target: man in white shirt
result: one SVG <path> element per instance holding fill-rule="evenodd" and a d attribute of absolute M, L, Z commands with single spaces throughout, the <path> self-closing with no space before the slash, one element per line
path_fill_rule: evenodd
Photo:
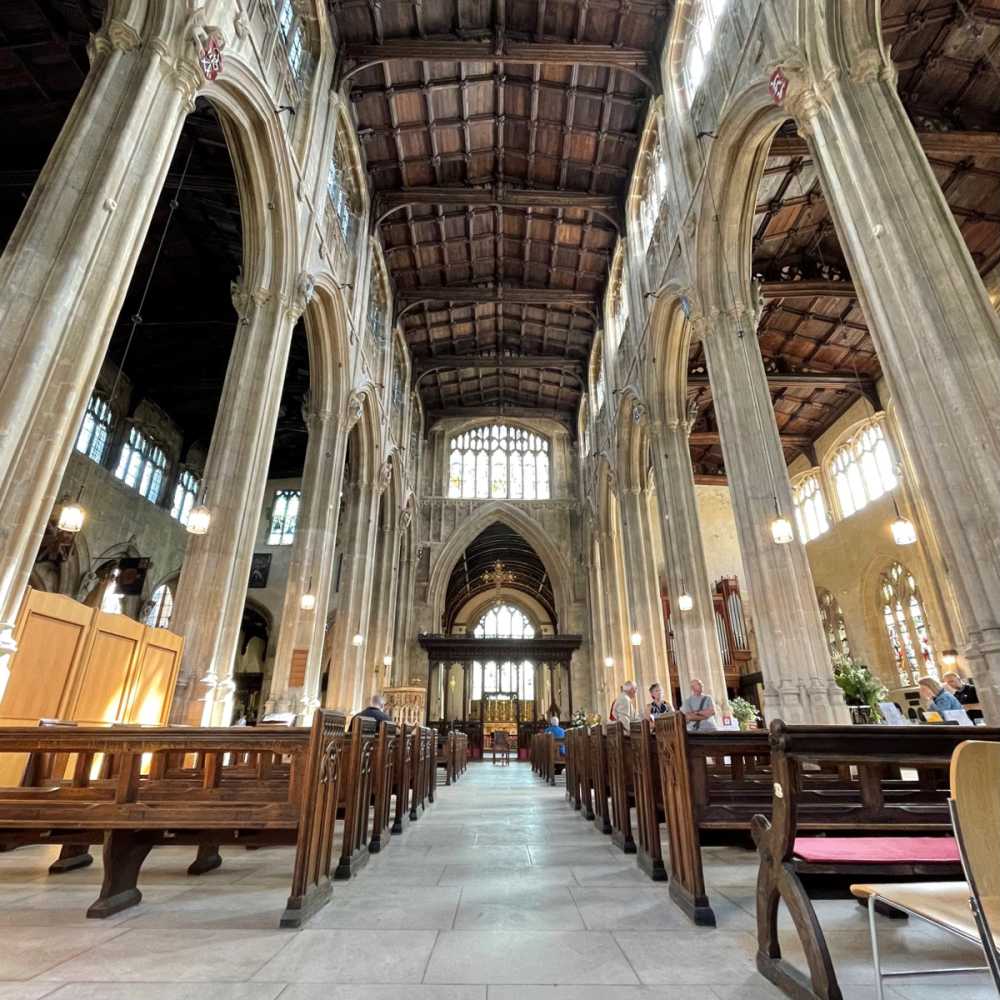
<path fill-rule="evenodd" d="M 717 731 L 717 726 L 715 720 L 715 708 L 712 698 L 704 693 L 703 684 L 699 679 L 692 679 L 690 686 L 691 694 L 681 705 L 680 710 L 685 716 L 687 732 L 696 732 Z"/>
<path fill-rule="evenodd" d="M 611 717 L 613 721 L 617 721 L 622 727 L 628 730 L 632 722 L 641 720 L 641 715 L 636 708 L 634 702 L 637 691 L 637 687 L 634 681 L 627 681 L 621 688 L 619 694 L 612 707 Z"/>

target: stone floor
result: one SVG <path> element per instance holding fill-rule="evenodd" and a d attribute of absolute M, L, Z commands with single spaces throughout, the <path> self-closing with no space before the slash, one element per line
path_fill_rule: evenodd
<path fill-rule="evenodd" d="M 546 787 L 523 764 L 502 768 L 474 763 L 456 786 L 440 789 L 437 804 L 350 883 L 336 883 L 334 900 L 300 932 L 276 929 L 288 889 L 291 851 L 230 852 L 222 869 L 197 879 L 185 875 L 190 849 L 154 850 L 143 871 L 141 905 L 102 922 L 84 917 L 101 877 L 99 865 L 56 878 L 44 874 L 53 851 L 31 848 L 0 856 L 0 1000 L 373 1000 L 747 1000 L 782 996 L 754 971 L 754 856 L 728 847 L 706 850 L 706 874 L 720 923 L 717 929 L 696 928 L 670 903 L 664 885 L 653 883 L 565 803 L 563 789 Z M 852 902 L 819 902 L 818 906 L 847 1000 L 874 1000 L 865 913 Z M 981 963 L 982 957 L 925 927 L 886 921 L 882 940 L 887 962 L 910 967 Z M 985 974 L 899 981 L 886 994 L 894 1000 L 997 1000 Z M 791 933 L 785 954 L 798 953 Z"/>

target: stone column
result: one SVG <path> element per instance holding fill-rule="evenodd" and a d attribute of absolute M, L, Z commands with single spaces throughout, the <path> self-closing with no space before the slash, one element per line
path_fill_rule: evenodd
<path fill-rule="evenodd" d="M 650 427 L 651 453 L 658 505 L 666 553 L 666 572 L 671 604 L 671 625 L 674 634 L 679 686 L 682 696 L 686 697 L 692 676 L 700 678 L 718 707 L 722 707 L 728 700 L 722 656 L 719 645 L 711 587 L 706 566 L 688 439 L 689 427 L 686 421 L 654 421 Z M 688 611 L 680 611 L 677 599 L 684 593 L 690 594 L 694 606 Z"/>
<path fill-rule="evenodd" d="M 385 505 L 394 503 L 391 491 L 387 489 L 382 496 L 384 523 L 377 539 L 378 549 L 375 554 L 375 578 L 378 586 L 373 592 L 370 629 L 369 658 L 370 669 L 365 697 L 387 685 L 388 672 L 383 663 L 384 655 L 393 653 L 394 626 L 398 611 L 397 604 L 399 557 L 399 535 L 398 512 L 385 510 Z"/>
<path fill-rule="evenodd" d="M 641 646 L 632 647 L 632 660 L 639 691 L 637 698 L 640 706 L 648 700 L 648 686 L 658 680 L 667 692 L 672 691 L 662 613 L 649 521 L 646 511 L 646 498 L 641 488 L 631 488 L 623 491 L 621 506 L 622 532 L 626 571 L 625 576 L 629 613 L 628 633 L 636 631 L 642 636 Z"/>
<path fill-rule="evenodd" d="M 174 720 L 205 725 L 228 725 L 234 685 L 232 673 L 248 585 L 250 567 L 259 526 L 292 329 L 306 302 L 290 303 L 279 291 L 233 283 L 233 299 L 239 320 L 208 455 L 203 485 L 212 520 L 208 533 L 189 540 L 178 586 L 171 628 L 186 636 L 182 672 L 185 682 L 175 703 Z"/>
<path fill-rule="evenodd" d="M 408 685 L 410 675 L 408 657 L 412 628 L 415 585 L 415 566 L 412 547 L 412 512 L 408 509 L 400 513 L 400 564 L 392 649 L 393 661 L 391 676 L 394 685 Z"/>
<path fill-rule="evenodd" d="M 335 551 L 347 434 L 343 421 L 337 421 L 332 411 L 307 408 L 304 416 L 309 434 L 303 474 L 302 498 L 280 622 L 274 668 L 266 711 L 295 711 L 304 716 L 316 706 L 322 665 L 325 628 L 335 561 Z M 301 688 L 289 691 L 289 676 L 294 649 L 308 649 L 304 682 Z M 309 592 L 316 598 L 313 610 L 301 609 L 301 597 Z"/>
<path fill-rule="evenodd" d="M 756 334 L 756 310 L 746 309 L 714 314 L 709 322 L 696 320 L 695 332 L 702 337 L 742 555 L 753 605 L 760 666 L 765 682 L 765 714 L 768 720 L 780 718 L 788 723 L 847 724 L 850 718 L 840 690 L 833 681 L 831 660 L 823 634 L 816 595 L 804 546 L 795 535 L 789 544 L 776 544 L 769 529 L 778 512 L 792 523 L 793 509 L 787 470 Z"/>
<path fill-rule="evenodd" d="M 0 373 L 0 633 L 14 622 L 71 449 L 132 275 L 183 124 L 199 81 L 195 46 L 178 38 L 144 37 L 143 13 L 136 13 L 137 27 L 125 20 L 123 3 L 119 14 L 91 38 L 91 69 L 0 260 Z"/>
<path fill-rule="evenodd" d="M 372 570 L 380 493 L 376 484 L 362 478 L 345 488 L 350 520 L 343 537 L 344 549 L 340 577 L 340 599 L 332 646 L 331 675 L 328 688 L 327 707 L 353 712 L 361 706 L 364 680 L 372 583 Z M 362 635 L 360 646 L 352 644 L 355 635 Z"/>
<path fill-rule="evenodd" d="M 986 718 L 1000 724 L 1000 424 L 1000 323 L 962 235 L 898 97 L 895 71 L 873 34 L 868 48 L 846 54 L 844 67 L 815 66 L 817 85 L 794 77 L 788 104 L 809 144 L 897 411 L 902 435 L 917 472 L 916 489 L 924 499 L 955 588 L 973 670 Z"/>
<path fill-rule="evenodd" d="M 610 655 L 614 660 L 614 666 L 609 673 L 609 683 L 612 699 L 617 696 L 620 687 L 633 673 L 631 649 L 629 644 L 627 622 L 625 618 L 625 600 L 622 590 L 624 573 L 620 559 L 616 558 L 616 547 L 610 531 L 601 531 L 599 535 L 599 551 L 601 558 L 601 571 L 597 583 L 604 595 L 605 623 L 608 640 L 608 649 L 602 656 Z"/>

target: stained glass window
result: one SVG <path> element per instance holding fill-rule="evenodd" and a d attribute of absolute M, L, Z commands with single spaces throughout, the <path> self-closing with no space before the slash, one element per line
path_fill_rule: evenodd
<path fill-rule="evenodd" d="M 304 41 L 303 28 L 295 12 L 293 0 L 277 0 L 276 6 L 279 31 L 285 46 L 286 56 L 290 70 L 297 79 L 301 75 L 304 51 Z"/>
<path fill-rule="evenodd" d="M 90 399 L 76 442 L 76 450 L 99 464 L 103 461 L 109 440 L 112 416 L 110 406 L 102 397 L 94 394 Z"/>
<path fill-rule="evenodd" d="M 474 637 L 479 638 L 535 638 L 535 629 L 528 617 L 518 608 L 512 605 L 501 605 L 489 609 L 480 620 L 474 630 Z"/>
<path fill-rule="evenodd" d="M 162 491 L 166 469 L 166 459 L 163 451 L 148 438 L 137 427 L 132 427 L 123 448 L 114 474 L 128 486 L 136 490 L 144 497 L 154 503 L 158 501 Z"/>
<path fill-rule="evenodd" d="M 517 663 L 508 660 L 499 665 L 494 661 L 483 662 L 473 661 L 471 702 L 480 701 L 486 695 L 502 693 L 515 696 L 522 701 L 532 701 L 535 696 L 534 664 L 528 660 Z"/>
<path fill-rule="evenodd" d="M 340 231 L 345 243 L 348 247 L 352 246 L 357 224 L 362 211 L 362 202 L 359 183 L 352 161 L 346 128 L 342 125 L 338 131 L 334 154 L 328 167 L 327 184 L 327 191 Z"/>
<path fill-rule="evenodd" d="M 268 541 L 268 545 L 287 545 L 292 543 L 295 534 L 301 498 L 301 490 L 278 490 L 275 494 L 271 517 L 271 523 Z"/>
<path fill-rule="evenodd" d="M 830 472 L 837 490 L 837 497 L 842 516 L 846 517 L 862 509 L 874 500 L 895 488 L 898 482 L 895 471 L 895 463 L 880 422 L 866 425 L 849 441 L 837 449 L 830 463 Z"/>
<path fill-rule="evenodd" d="M 452 438 L 449 466 L 449 498 L 475 498 L 550 499 L 549 464 L 549 442 L 544 437 L 522 428 L 501 424 L 482 425 Z"/>
<path fill-rule="evenodd" d="M 929 632 L 918 587 L 914 577 L 902 564 L 895 562 L 881 575 L 879 592 L 883 620 L 896 669 L 902 686 L 913 686 L 922 675 L 937 677 L 938 673 Z"/>
<path fill-rule="evenodd" d="M 803 478 L 793 487 L 792 494 L 796 522 L 800 539 L 804 543 L 816 538 L 830 529 L 823 492 L 819 475 L 814 473 Z"/>
<path fill-rule="evenodd" d="M 171 515 L 183 525 L 187 524 L 190 512 L 196 501 L 199 488 L 199 481 L 190 471 L 185 470 L 180 473 L 175 489 L 171 511 Z"/>

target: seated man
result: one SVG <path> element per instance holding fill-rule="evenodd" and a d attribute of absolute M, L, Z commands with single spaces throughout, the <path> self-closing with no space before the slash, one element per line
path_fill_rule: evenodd
<path fill-rule="evenodd" d="M 379 722 L 394 722 L 393 718 L 384 709 L 385 703 L 382 696 L 376 694 L 371 697 L 368 707 L 358 713 L 360 716 L 374 719 Z"/>
<path fill-rule="evenodd" d="M 712 698 L 704 693 L 703 684 L 699 679 L 692 679 L 690 686 L 691 694 L 681 705 L 680 710 L 685 717 L 687 732 L 697 732 L 716 731 L 718 727 L 714 719 L 715 713 L 715 708 Z"/>
<path fill-rule="evenodd" d="M 553 735 L 557 739 L 565 739 L 565 731 L 560 725 L 558 716 L 553 715 L 549 720 L 549 726 L 543 731 L 547 734 Z M 559 748 L 560 756 L 565 756 L 565 746 L 563 743 Z"/>

